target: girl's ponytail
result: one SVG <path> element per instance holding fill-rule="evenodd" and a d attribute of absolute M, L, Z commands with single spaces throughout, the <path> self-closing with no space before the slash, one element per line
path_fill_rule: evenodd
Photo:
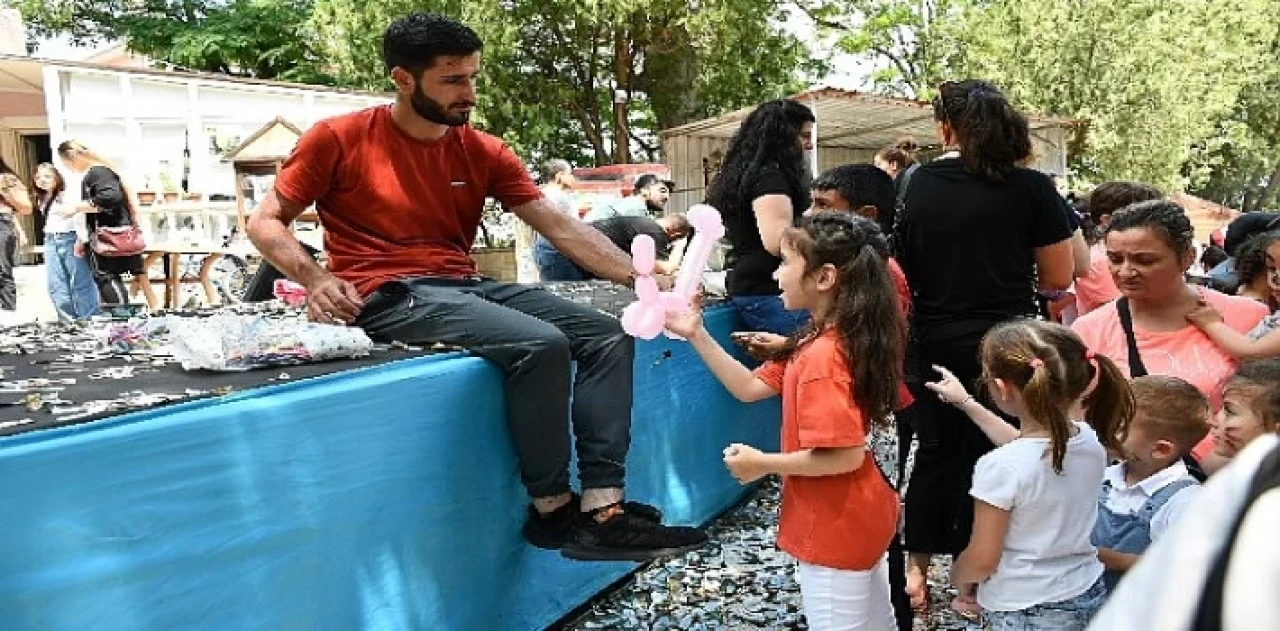
<path fill-rule="evenodd" d="M 1086 357 L 1090 364 L 1091 377 L 1095 383 L 1084 399 L 1085 417 L 1087 421 L 1097 434 L 1100 442 L 1112 453 L 1119 452 L 1123 441 L 1136 410 L 1136 405 L 1128 380 L 1114 362 L 1105 356 L 1086 351 Z"/>
<path fill-rule="evenodd" d="M 1032 371 L 1030 378 L 1022 389 L 1022 394 L 1029 412 L 1049 430 L 1051 437 L 1052 466 L 1055 472 L 1061 473 L 1071 430 L 1071 422 L 1063 408 L 1063 402 L 1069 399 L 1064 393 L 1062 379 L 1055 377 L 1055 371 L 1062 369 L 1056 365 L 1062 363 L 1051 351 L 1049 360 L 1034 358 L 1028 362 Z"/>

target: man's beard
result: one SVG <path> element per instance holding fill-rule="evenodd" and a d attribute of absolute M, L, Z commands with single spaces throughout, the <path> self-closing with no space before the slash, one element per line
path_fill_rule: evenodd
<path fill-rule="evenodd" d="M 413 109 L 419 116 L 433 123 L 450 126 L 459 126 L 466 125 L 469 121 L 470 112 L 451 114 L 447 108 L 424 94 L 419 85 L 415 90 L 410 102 Z"/>

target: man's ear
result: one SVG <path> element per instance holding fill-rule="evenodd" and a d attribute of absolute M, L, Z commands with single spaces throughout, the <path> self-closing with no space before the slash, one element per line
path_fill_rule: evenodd
<path fill-rule="evenodd" d="M 415 79 L 409 71 L 401 67 L 397 66 L 391 70 L 390 76 L 393 83 L 396 87 L 398 92 L 410 94 L 414 91 Z"/>
<path fill-rule="evenodd" d="M 873 205 L 864 205 L 853 212 L 873 221 L 878 221 L 879 209 Z"/>

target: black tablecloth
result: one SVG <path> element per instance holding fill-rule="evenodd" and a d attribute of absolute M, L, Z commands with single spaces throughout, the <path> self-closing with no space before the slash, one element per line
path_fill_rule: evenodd
<path fill-rule="evenodd" d="M 86 415 L 54 415 L 49 404 L 37 411 L 30 411 L 22 404 L 27 393 L 0 393 L 0 436 L 89 422 L 134 411 L 291 381 L 356 369 L 443 351 L 378 347 L 369 357 L 237 372 L 187 371 L 173 363 L 153 367 L 147 359 L 117 355 L 82 363 L 58 362 L 77 351 L 87 352 L 92 342 L 82 341 L 72 351 L 64 344 L 60 350 L 27 347 L 24 354 L 8 352 L 0 356 L 0 381 L 9 382 L 36 379 L 63 380 L 74 379 L 75 383 L 51 383 L 49 387 L 63 389 L 41 395 L 58 398 L 70 402 L 54 404 L 58 407 L 73 407 L 92 401 L 119 399 L 126 393 L 181 395 L 179 399 Z M 602 281 L 567 283 L 547 283 L 544 288 L 569 300 L 594 306 L 603 312 L 618 316 L 636 297 L 630 290 Z M 52 347 L 60 339 L 92 340 L 92 326 L 106 326 L 99 323 L 91 326 L 46 325 L 42 327 L 18 327 L 31 336 L 47 336 Z M 102 370 L 131 365 L 135 367 L 133 377 L 90 379 Z M 27 418 L 33 422 L 4 426 Z"/>

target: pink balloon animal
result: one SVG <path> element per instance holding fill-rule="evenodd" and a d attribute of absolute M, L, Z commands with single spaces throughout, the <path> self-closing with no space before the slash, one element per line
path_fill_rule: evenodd
<path fill-rule="evenodd" d="M 661 292 L 652 276 L 655 262 L 655 246 L 652 238 L 647 235 L 638 235 L 632 243 L 633 266 L 636 273 L 635 290 L 639 299 L 624 309 L 621 320 L 624 331 L 635 337 L 648 340 L 653 339 L 663 332 L 667 313 L 684 311 L 690 308 L 692 299 L 700 287 L 703 272 L 716 241 L 724 235 L 725 229 L 719 212 L 710 206 L 701 203 L 690 209 L 686 216 L 694 231 L 694 236 L 687 249 L 672 292 Z M 668 337 L 675 339 L 679 337 L 667 332 Z"/>

